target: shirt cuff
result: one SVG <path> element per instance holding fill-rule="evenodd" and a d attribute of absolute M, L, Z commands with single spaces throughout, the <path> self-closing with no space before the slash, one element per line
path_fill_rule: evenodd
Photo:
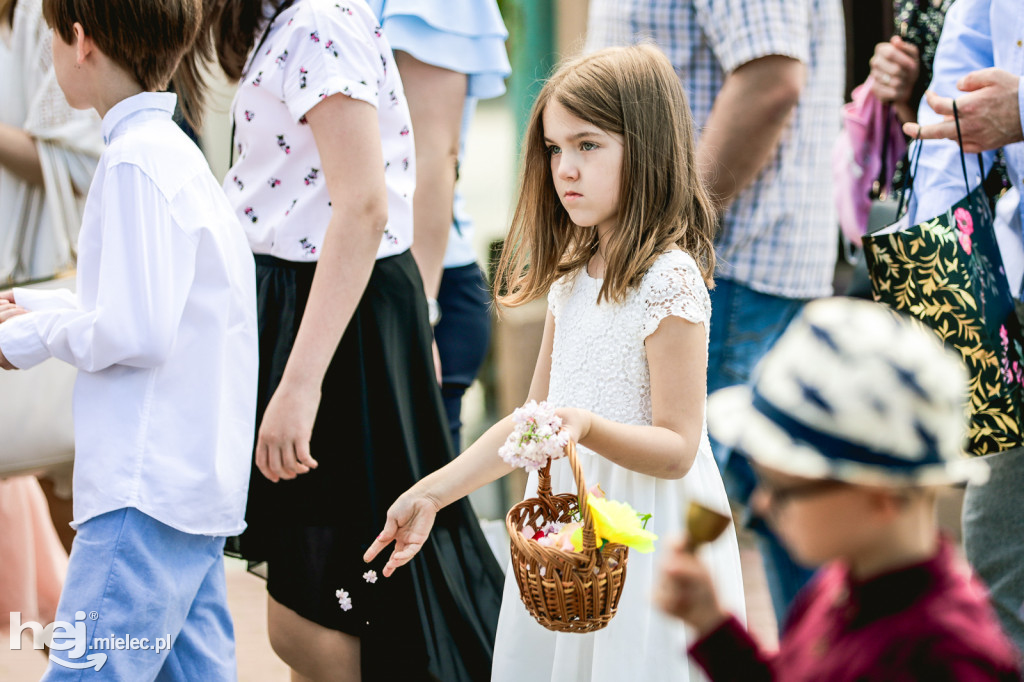
<path fill-rule="evenodd" d="M 8 361 L 17 368 L 22 370 L 29 369 L 51 357 L 50 351 L 43 342 L 36 328 L 32 314 L 25 314 L 10 319 L 0 325 L 0 350 Z"/>
<path fill-rule="evenodd" d="M 1018 99 L 1019 113 L 1021 121 L 1022 130 L 1024 130 L 1024 76 L 1018 78 Z"/>
<path fill-rule="evenodd" d="M 64 289 L 15 288 L 13 292 L 16 304 L 32 312 L 48 310 L 57 310 L 71 308 L 77 306 L 77 297 L 70 289 Z"/>
<path fill-rule="evenodd" d="M 734 616 L 730 616 L 727 620 L 693 644 L 689 650 L 690 655 L 707 673 L 711 679 L 736 680 L 742 679 L 753 680 L 763 679 L 764 664 L 761 659 L 759 647 L 744 627 Z"/>

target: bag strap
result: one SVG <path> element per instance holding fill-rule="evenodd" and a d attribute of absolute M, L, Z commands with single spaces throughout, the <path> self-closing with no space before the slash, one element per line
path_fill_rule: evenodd
<path fill-rule="evenodd" d="M 886 103 L 883 107 L 884 128 L 881 149 L 881 164 L 878 177 L 873 188 L 873 192 L 876 198 L 882 198 L 884 189 L 891 179 L 888 175 L 887 163 L 890 140 L 890 119 L 891 105 Z"/>
<path fill-rule="evenodd" d="M 961 130 L 956 100 L 954 98 L 952 105 L 959 149 L 959 153 L 967 194 L 971 192 L 966 166 Z M 980 182 L 984 183 L 985 177 L 983 159 L 982 154 L 978 152 L 977 157 L 979 165 L 980 177 Z"/>
<path fill-rule="evenodd" d="M 913 192 L 914 179 L 918 166 L 923 145 L 919 134 L 915 139 L 916 143 L 913 157 L 908 164 L 907 170 L 904 174 L 896 215 L 901 216 L 905 207 L 909 207 L 909 202 Z"/>
<path fill-rule="evenodd" d="M 897 215 L 901 214 L 905 204 L 908 205 L 913 191 L 913 185 L 923 145 L 919 134 L 915 140 L 916 142 L 913 159 L 903 179 L 903 185 L 900 199 L 897 209 Z M 960 161 L 967 194 L 971 193 L 963 145 L 957 105 L 953 99 L 954 122 L 956 127 Z M 981 153 L 977 153 L 977 157 L 981 180 L 982 184 L 985 178 L 983 157 Z"/>

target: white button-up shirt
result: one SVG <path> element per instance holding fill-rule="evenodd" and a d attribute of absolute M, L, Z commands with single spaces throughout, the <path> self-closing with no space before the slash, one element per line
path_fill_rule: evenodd
<path fill-rule="evenodd" d="M 102 120 L 106 146 L 88 195 L 79 241 L 77 296 L 68 292 L 15 289 L 15 302 L 33 311 L 0 324 L 0 349 L 12 364 L 25 370 L 53 356 L 80 369 L 74 396 L 76 455 L 74 475 L 74 527 L 107 512 L 130 506 L 182 532 L 209 535 L 234 535 L 243 530 L 254 429 L 258 358 L 254 263 L 244 232 L 200 151 L 173 123 L 171 116 L 176 99 L 172 93 L 143 93 L 116 104 Z"/>

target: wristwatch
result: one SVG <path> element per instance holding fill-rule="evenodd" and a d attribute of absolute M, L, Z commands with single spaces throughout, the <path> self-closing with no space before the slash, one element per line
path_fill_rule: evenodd
<path fill-rule="evenodd" d="M 441 318 L 441 310 L 438 301 L 433 298 L 427 298 L 428 312 L 428 319 L 431 327 L 435 327 L 439 322 Z"/>

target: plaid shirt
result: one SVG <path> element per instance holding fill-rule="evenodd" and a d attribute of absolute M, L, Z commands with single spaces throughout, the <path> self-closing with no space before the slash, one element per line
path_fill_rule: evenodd
<path fill-rule="evenodd" d="M 587 51 L 653 39 L 668 56 L 684 84 L 698 129 L 705 125 L 726 75 L 745 63 L 771 54 L 796 58 L 807 66 L 807 79 L 798 104 L 777 149 L 751 185 L 742 191 L 724 215 L 717 243 L 719 261 L 718 276 L 734 280 L 763 293 L 792 298 L 808 298 L 830 295 L 837 248 L 837 222 L 831 183 L 831 149 L 839 131 L 845 68 L 843 13 L 841 0 L 591 0 Z"/>

